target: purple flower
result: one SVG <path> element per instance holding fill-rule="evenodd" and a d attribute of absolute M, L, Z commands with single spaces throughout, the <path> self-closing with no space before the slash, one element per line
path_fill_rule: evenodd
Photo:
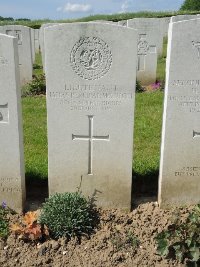
<path fill-rule="evenodd" d="M 7 208 L 5 207 L 7 206 L 5 201 L 3 201 L 1 206 L 2 206 L 3 209 Z"/>
<path fill-rule="evenodd" d="M 161 84 L 160 82 L 156 82 L 152 84 L 151 85 L 152 89 L 155 90 L 160 88 Z"/>

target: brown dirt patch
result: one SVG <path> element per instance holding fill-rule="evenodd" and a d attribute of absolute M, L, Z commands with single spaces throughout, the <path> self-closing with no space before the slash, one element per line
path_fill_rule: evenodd
<path fill-rule="evenodd" d="M 186 266 L 182 264 L 178 264 L 175 260 L 165 259 L 158 255 L 156 251 L 156 244 L 154 240 L 155 235 L 170 224 L 170 220 L 173 216 L 174 210 L 166 211 L 159 208 L 156 202 L 145 203 L 140 205 L 130 213 L 123 212 L 119 210 L 106 210 L 100 209 L 100 217 L 101 221 L 99 226 L 89 240 L 85 238 L 82 239 L 81 244 L 75 239 L 68 241 L 65 239 L 53 240 L 49 240 L 43 243 L 32 243 L 17 239 L 12 234 L 7 241 L 0 241 L 0 267 L 28 267 L 37 266 L 60 267 L 111 267 L 115 266 L 120 267 L 133 267 L 137 266 L 146 267 Z M 185 208 L 180 210 L 182 217 L 186 217 L 189 211 L 193 207 Z M 136 237 L 140 242 L 139 247 L 133 246 Z M 16 221 L 20 215 L 14 215 L 11 221 Z"/>

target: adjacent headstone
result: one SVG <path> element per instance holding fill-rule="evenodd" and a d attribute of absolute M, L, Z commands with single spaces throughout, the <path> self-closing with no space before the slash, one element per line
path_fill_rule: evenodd
<path fill-rule="evenodd" d="M 169 37 L 166 73 L 166 82 L 164 106 L 162 137 L 159 185 L 159 202 L 162 207 L 169 207 L 175 205 L 183 205 L 200 203 L 200 114 L 200 63 L 200 19 L 196 19 L 181 22 L 171 23 L 169 27 Z"/>
<path fill-rule="evenodd" d="M 18 49 L 17 39 L 6 35 L 0 34 L 0 145 L 1 149 L 0 154 L 0 203 L 5 202 L 11 208 L 19 212 L 23 210 L 25 198 L 25 184 L 24 161 L 23 151 L 22 122 L 20 90 L 19 78 Z"/>
<path fill-rule="evenodd" d="M 165 18 L 160 18 L 161 24 L 163 35 L 163 37 L 167 37 L 168 36 L 169 22 L 170 24 L 171 17 L 163 17 Z"/>
<path fill-rule="evenodd" d="M 39 39 L 40 49 L 42 57 L 42 61 L 44 73 L 45 71 L 45 55 L 44 40 L 44 29 L 48 27 L 57 25 L 60 23 L 45 23 L 47 24 L 42 24 L 42 25 L 39 30 Z"/>
<path fill-rule="evenodd" d="M 160 19 L 154 18 L 135 18 L 127 21 L 127 27 L 133 28 L 137 30 L 138 30 L 138 34 L 141 35 L 145 36 L 146 41 L 152 46 L 155 46 L 157 51 L 158 56 L 159 55 L 162 55 L 163 45 L 163 38 L 162 21 L 161 23 Z"/>
<path fill-rule="evenodd" d="M 34 64 L 35 60 L 35 36 L 34 29 L 30 28 L 31 32 L 31 42 L 32 56 L 32 61 Z"/>
<path fill-rule="evenodd" d="M 6 34 L 17 38 L 18 40 L 18 51 L 19 57 L 20 77 L 20 84 L 23 85 L 32 80 L 32 68 L 33 64 L 32 60 L 31 39 L 31 32 L 29 27 L 18 25 L 8 25 L 4 26 L 0 26 L 0 33 Z"/>
<path fill-rule="evenodd" d="M 189 15 L 185 14 L 187 15 L 181 15 L 173 16 L 171 17 L 171 21 L 169 22 L 173 22 L 171 23 L 176 22 L 177 22 L 185 20 L 196 19 L 197 17 L 197 15 Z"/>
<path fill-rule="evenodd" d="M 34 33 L 35 47 L 35 53 L 39 53 L 40 52 L 39 41 L 39 29 L 34 29 Z"/>
<path fill-rule="evenodd" d="M 47 91 L 48 127 L 49 187 L 50 194 L 69 191 L 73 192 L 80 188 L 84 195 L 96 197 L 98 206 L 113 207 L 130 208 L 131 202 L 132 158 L 134 99 L 136 78 L 137 34 L 134 30 L 113 25 L 100 23 L 74 23 L 45 28 L 45 47 Z"/>
<path fill-rule="evenodd" d="M 154 45 L 149 44 L 147 40 L 147 36 L 142 34 L 139 34 L 138 49 L 138 58 L 137 75 L 137 79 L 141 84 L 142 85 L 149 85 L 155 82 L 156 81 L 157 63 L 157 53 L 156 46 Z"/>

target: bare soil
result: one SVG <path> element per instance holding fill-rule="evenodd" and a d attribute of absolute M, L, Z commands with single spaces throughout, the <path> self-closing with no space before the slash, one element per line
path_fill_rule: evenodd
<path fill-rule="evenodd" d="M 156 202 L 149 202 L 144 204 L 139 204 L 133 211 L 129 213 L 118 210 L 99 209 L 100 217 L 100 223 L 98 227 L 88 240 L 85 236 L 80 242 L 76 239 L 68 240 L 64 238 L 57 240 L 48 240 L 42 243 L 27 242 L 17 239 L 14 235 L 10 235 L 6 241 L 0 240 L 0 267 L 28 267 L 37 266 L 60 267 L 115 267 L 113 266 L 122 267 L 151 267 L 161 267 L 172 266 L 181 267 L 186 265 L 180 264 L 175 260 L 163 258 L 157 254 L 156 245 L 154 238 L 157 234 L 171 224 L 171 219 L 174 215 L 174 210 L 167 211 L 159 208 Z M 185 218 L 192 207 L 180 209 L 181 217 Z M 20 218 L 20 215 L 13 215 L 10 221 L 14 222 Z"/>

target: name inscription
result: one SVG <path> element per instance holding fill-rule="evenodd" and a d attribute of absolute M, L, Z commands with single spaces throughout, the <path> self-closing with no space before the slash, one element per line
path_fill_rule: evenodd
<path fill-rule="evenodd" d="M 20 187 L 12 185 L 15 184 L 19 183 L 19 179 L 17 178 L 0 178 L 0 192 L 3 193 L 21 193 L 22 191 L 22 189 Z"/>
<path fill-rule="evenodd" d="M 189 94 L 185 95 L 177 94 L 179 95 L 169 95 L 168 97 L 169 101 L 177 103 L 177 105 L 185 109 L 189 112 L 193 113 L 197 112 L 196 113 L 200 112 L 200 80 L 174 80 L 171 82 L 171 86 L 172 86 L 175 88 L 181 88 L 181 90 L 185 88 L 187 88 L 187 90 Z"/>
<path fill-rule="evenodd" d="M 181 176 L 179 177 L 183 176 L 186 176 L 191 177 L 191 176 L 193 177 L 200 176 L 200 167 L 184 167 L 179 171 L 175 171 L 175 176 Z"/>
<path fill-rule="evenodd" d="M 102 85 L 68 85 L 70 86 L 65 85 L 64 91 L 60 92 L 50 91 L 48 95 L 50 99 L 58 101 L 59 104 L 66 105 L 71 110 L 110 110 L 116 106 L 120 106 L 125 100 L 134 98 L 132 93 L 124 93 L 122 89 L 119 88 L 115 85 L 106 85 L 108 86 Z"/>

